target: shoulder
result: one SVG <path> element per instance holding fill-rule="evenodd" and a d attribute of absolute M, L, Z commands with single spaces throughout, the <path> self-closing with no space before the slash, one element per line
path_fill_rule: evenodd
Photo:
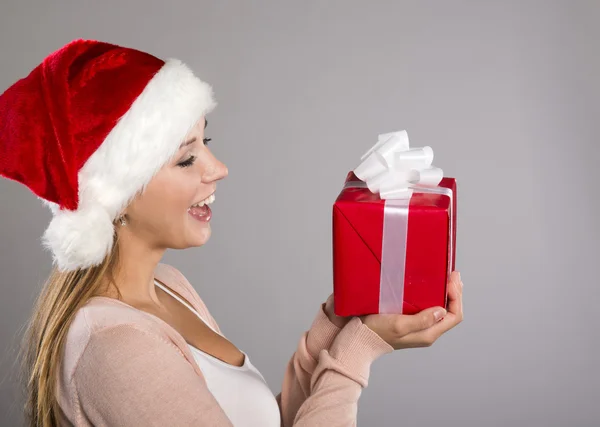
<path fill-rule="evenodd" d="M 202 373 L 193 361 L 193 355 L 188 360 L 178 345 L 153 331 L 131 323 L 116 323 L 101 329 L 91 328 L 91 333 L 75 366 L 65 393 L 60 393 L 63 402 L 70 402 L 72 409 L 67 413 L 89 417 L 89 425 L 171 425 L 174 412 L 184 425 L 204 425 L 203 420 L 222 410 L 208 389 Z"/>
<path fill-rule="evenodd" d="M 200 404 L 206 403 L 209 397 L 201 372 L 187 359 L 181 348 L 167 338 L 135 324 L 124 323 L 111 326 L 93 332 L 75 366 L 68 384 L 68 395 L 77 406 L 73 412 L 91 414 L 98 417 L 98 422 L 94 421 L 94 425 L 168 425 L 164 419 L 158 418 L 171 416 L 173 410 L 180 413 L 179 406 L 193 406 L 186 411 L 197 410 Z M 169 398 L 155 401 L 158 395 Z M 176 407 L 171 406 L 176 401 Z"/>
<path fill-rule="evenodd" d="M 168 334 L 154 321 L 142 312 L 119 301 L 108 298 L 93 298 L 76 312 L 68 329 L 65 341 L 62 362 L 62 375 L 65 380 L 70 379 L 83 354 L 91 343 L 100 341 L 99 339 L 113 334 L 116 339 L 122 336 L 124 331 L 129 334 L 137 335 L 142 334 L 147 337 L 153 337 L 168 341 Z"/>
<path fill-rule="evenodd" d="M 134 319 L 136 314 L 129 313 L 127 307 L 113 306 L 109 303 L 92 301 L 77 311 L 68 329 L 60 363 L 57 372 L 57 398 L 63 412 L 72 420 L 81 412 L 80 404 L 85 404 L 87 394 L 106 391 L 116 397 L 121 393 L 110 388 L 116 386 L 119 390 L 132 385 L 137 377 L 144 378 L 140 369 L 153 370 L 148 357 L 169 361 L 174 365 L 186 365 L 185 358 L 172 342 L 156 328 L 146 325 L 143 318 Z M 94 405 L 100 396 L 93 396 L 87 399 L 87 405 Z M 98 403 L 100 407 L 111 406 Z"/>

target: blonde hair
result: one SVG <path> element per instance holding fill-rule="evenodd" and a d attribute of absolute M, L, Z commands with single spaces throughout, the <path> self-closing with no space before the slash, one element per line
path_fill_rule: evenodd
<path fill-rule="evenodd" d="M 24 386 L 25 400 L 24 411 L 27 425 L 31 427 L 54 427 L 59 425 L 59 410 L 56 389 L 67 332 L 76 313 L 91 297 L 103 291 L 103 284 L 108 277 L 108 284 L 114 284 L 114 272 L 117 266 L 119 255 L 117 232 L 115 233 L 113 248 L 101 264 L 89 268 L 66 272 L 60 272 L 55 265 L 37 298 L 22 341 L 20 357 L 21 363 L 21 380 Z M 117 294 L 121 297 L 117 287 Z"/>

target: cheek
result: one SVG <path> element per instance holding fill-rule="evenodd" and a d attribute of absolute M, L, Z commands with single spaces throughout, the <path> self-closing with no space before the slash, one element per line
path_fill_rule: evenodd
<path fill-rule="evenodd" d="M 161 177 L 151 182 L 140 199 L 135 209 L 136 213 L 149 219 L 151 223 L 158 225 L 161 222 L 172 222 L 178 216 L 187 215 L 187 210 L 194 201 L 195 194 L 197 193 L 193 180 L 184 178 L 181 174 L 173 174 Z"/>

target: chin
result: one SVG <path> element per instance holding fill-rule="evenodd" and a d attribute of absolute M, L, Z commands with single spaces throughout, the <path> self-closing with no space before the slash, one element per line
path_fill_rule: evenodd
<path fill-rule="evenodd" d="M 210 238 L 211 234 L 211 230 L 210 223 L 206 223 L 206 225 L 200 229 L 193 230 L 191 233 L 189 241 L 190 241 L 190 246 L 194 247 L 198 247 L 204 245 Z"/>

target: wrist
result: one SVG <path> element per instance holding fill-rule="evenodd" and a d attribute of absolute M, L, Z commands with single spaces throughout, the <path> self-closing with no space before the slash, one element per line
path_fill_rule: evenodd
<path fill-rule="evenodd" d="M 328 349 L 342 328 L 339 327 L 330 320 L 325 312 L 324 304 L 321 304 L 311 326 L 306 339 L 307 350 L 314 360 L 318 360 L 319 354 L 322 349 Z"/>
<path fill-rule="evenodd" d="M 322 304 L 323 310 L 327 316 L 330 322 L 336 326 L 341 329 L 351 320 L 352 316 L 345 317 L 339 316 L 335 314 L 334 309 L 333 296 L 330 296 L 325 303 Z"/>

